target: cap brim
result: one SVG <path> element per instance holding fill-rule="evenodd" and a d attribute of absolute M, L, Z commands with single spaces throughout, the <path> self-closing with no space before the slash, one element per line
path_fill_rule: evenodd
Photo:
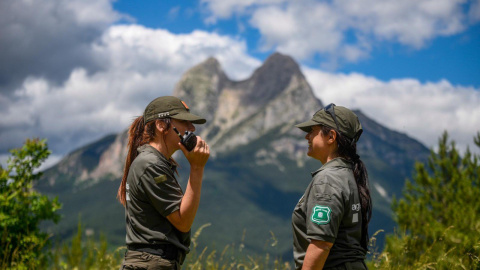
<path fill-rule="evenodd" d="M 182 112 L 174 115 L 169 116 L 172 118 L 180 120 L 184 120 L 192 122 L 194 124 L 202 124 L 206 123 L 206 119 L 203 118 L 199 116 L 186 112 Z"/>
<path fill-rule="evenodd" d="M 310 132 L 313 126 L 319 125 L 319 123 L 312 120 L 308 120 L 308 121 L 295 125 L 295 127 L 299 128 L 305 132 Z"/>

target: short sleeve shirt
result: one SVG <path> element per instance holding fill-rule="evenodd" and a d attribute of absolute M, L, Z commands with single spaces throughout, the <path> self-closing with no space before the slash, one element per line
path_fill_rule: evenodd
<path fill-rule="evenodd" d="M 180 204 L 183 197 L 183 192 L 174 174 L 175 168 L 159 151 L 150 145 L 146 144 L 138 148 L 139 153 L 132 163 L 128 174 L 126 188 L 126 244 L 161 244 L 170 243 L 187 252 L 189 251 L 190 239 L 190 232 L 184 233 L 179 231 L 170 223 L 166 217 L 172 213 L 180 209 Z"/>
<path fill-rule="evenodd" d="M 294 245 L 294 258 L 297 269 L 301 269 L 310 240 L 319 240 L 329 242 L 334 244 L 328 256 L 324 268 L 333 267 L 349 261 L 365 260 L 366 251 L 361 245 L 362 214 L 357 186 L 353 174 L 353 164 L 344 158 L 336 158 L 324 164 L 319 170 L 312 173 L 313 178 L 294 210 L 292 218 Z"/>

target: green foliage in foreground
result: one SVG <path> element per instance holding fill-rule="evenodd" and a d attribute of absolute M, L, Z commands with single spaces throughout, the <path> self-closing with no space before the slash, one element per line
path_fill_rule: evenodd
<path fill-rule="evenodd" d="M 46 220 L 51 220 L 55 222 L 59 221 L 59 215 L 55 212 L 61 207 L 56 199 L 50 200 L 47 196 L 39 194 L 32 189 L 32 183 L 40 178 L 41 173 L 34 173 L 34 169 L 38 168 L 45 159 L 49 156 L 50 152 L 47 147 L 45 140 L 37 140 L 35 139 L 26 141 L 22 148 L 11 150 L 12 157 L 8 161 L 8 166 L 5 171 L 0 165 L 0 263 L 0 269 L 35 269 L 45 264 L 47 260 L 46 256 L 42 251 L 43 247 L 48 244 L 48 234 L 40 232 L 39 227 L 40 222 Z"/>
<path fill-rule="evenodd" d="M 412 182 L 407 181 L 403 198 L 398 201 L 394 200 L 393 204 L 396 220 L 400 228 L 394 235 L 387 236 L 385 249 L 383 253 L 373 255 L 375 260 L 371 263 L 372 269 L 480 269 L 480 156 L 467 150 L 462 159 L 453 141 L 449 142 L 447 133 L 443 134 L 439 141 L 438 154 L 432 151 L 427 165 L 416 163 L 416 171 Z M 473 141 L 480 148 L 480 132 Z"/>
<path fill-rule="evenodd" d="M 107 241 L 102 235 L 99 240 L 97 240 L 91 237 L 84 239 L 85 232 L 83 231 L 81 223 L 79 221 L 77 233 L 72 240 L 61 244 L 57 244 L 53 253 L 51 264 L 48 269 L 58 270 L 62 269 L 63 270 L 75 269 L 79 270 L 108 269 L 119 269 L 125 249 L 125 247 L 120 247 L 113 251 L 109 251 Z"/>
<path fill-rule="evenodd" d="M 207 247 L 203 248 L 200 252 L 196 250 L 198 246 L 197 241 L 199 236 L 204 228 L 210 226 L 210 224 L 205 224 L 199 228 L 192 238 L 191 251 L 186 260 L 182 268 L 185 269 L 197 270 L 242 269 L 271 269 L 286 270 L 293 269 L 289 262 L 284 262 L 279 258 L 272 258 L 269 253 L 253 256 L 242 253 L 244 246 L 242 242 L 237 248 L 235 245 L 226 245 L 222 251 L 211 250 Z M 273 246 L 277 244 L 275 241 L 269 244 Z M 274 234 L 271 238 L 275 239 Z"/>
<path fill-rule="evenodd" d="M 99 242 L 92 238 L 84 239 L 84 232 L 80 223 L 77 233 L 71 242 L 66 243 L 57 246 L 53 253 L 53 260 L 48 269 L 61 270 L 73 269 L 82 270 L 119 269 L 123 260 L 126 247 L 120 247 L 113 251 L 109 251 L 106 239 L 102 237 Z M 191 250 L 181 269 L 200 270 L 217 270 L 221 269 L 225 270 L 234 269 L 255 269 L 260 270 L 275 269 L 282 270 L 293 269 L 288 262 L 283 262 L 279 259 L 271 258 L 269 254 L 261 256 L 249 256 L 242 253 L 243 245 L 241 244 L 237 247 L 227 245 L 220 253 L 216 250 L 210 250 L 206 247 L 197 252 L 197 240 L 203 229 L 211 224 L 205 224 L 198 229 L 192 238 L 192 243 Z"/>

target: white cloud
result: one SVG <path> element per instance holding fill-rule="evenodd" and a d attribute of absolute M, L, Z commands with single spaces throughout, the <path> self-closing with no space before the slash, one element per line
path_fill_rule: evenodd
<path fill-rule="evenodd" d="M 45 78 L 37 77 L 28 77 L 14 93 L 13 99 L 0 94 L 0 103 L 5 106 L 0 111 L 0 149 L 4 151 L 10 148 L 19 147 L 28 136 L 46 137 L 55 154 L 63 154 L 109 133 L 119 132 L 127 128 L 134 116 L 141 115 L 146 104 L 158 96 L 171 94 L 175 84 L 186 70 L 212 56 L 218 59 L 231 77 L 238 79 L 248 76 L 261 62 L 247 55 L 245 42 L 216 34 L 198 31 L 189 34 L 177 35 L 161 29 L 151 29 L 137 25 L 117 25 L 109 28 L 98 41 L 90 46 L 91 53 L 102 65 L 102 69 L 92 73 L 81 67 L 73 70 L 65 81 L 60 84 L 55 83 Z"/>
<path fill-rule="evenodd" d="M 462 6 L 466 0 L 417 0 L 395 1 L 369 0 L 338 0 L 333 3 L 339 13 L 344 14 L 349 21 L 347 27 L 363 34 L 373 35 L 374 38 L 398 42 L 402 44 L 420 48 L 427 42 L 435 37 L 456 34 L 463 30 L 465 26 L 465 16 Z"/>
<path fill-rule="evenodd" d="M 207 23 L 216 23 L 217 19 L 223 19 L 228 18 L 234 14 L 244 14 L 249 7 L 256 6 L 262 6 L 272 4 L 276 4 L 285 2 L 287 0 L 201 0 L 201 5 L 205 7 L 210 13 L 209 17 L 206 20 Z"/>
<path fill-rule="evenodd" d="M 418 49 L 436 37 L 453 35 L 462 32 L 468 25 L 468 16 L 474 21 L 478 16 L 478 0 L 472 4 L 466 0 L 412 0 L 396 1 L 374 0 L 340 0 L 326 1 L 304 0 L 253 3 L 252 1 L 233 1 L 205 0 L 211 14 L 215 18 L 228 18 L 234 14 L 242 15 L 248 18 L 252 27 L 256 28 L 262 35 L 261 48 L 265 50 L 277 50 L 293 56 L 298 59 L 307 59 L 313 55 L 320 54 L 329 58 L 330 64 L 338 62 L 339 59 L 343 61 L 355 62 L 368 56 L 373 45 L 381 41 L 396 43 Z M 464 6 L 470 4 L 470 11 Z"/>
<path fill-rule="evenodd" d="M 244 78 L 250 74 L 253 68 L 259 65 L 259 61 L 246 55 L 246 41 L 234 39 L 230 37 L 198 30 L 188 34 L 174 34 L 162 29 L 152 29 L 137 25 L 112 26 L 103 36 L 100 42 L 94 45 L 95 56 L 102 59 L 105 64 L 116 69 L 125 70 L 134 70 L 145 74 L 153 69 L 168 73 L 177 78 L 187 69 L 211 56 L 217 57 L 230 77 L 236 79 Z"/>
<path fill-rule="evenodd" d="M 345 50 L 344 43 L 343 26 L 343 18 L 335 11 L 333 6 L 326 2 L 317 3 L 313 3 L 306 1 L 301 1 L 294 4 L 290 4 L 285 8 L 281 6 L 271 6 L 259 8 L 253 12 L 250 22 L 253 26 L 259 30 L 262 35 L 262 48 L 265 50 L 275 49 L 298 59 L 307 59 L 318 53 L 329 55 L 341 54 L 339 53 Z M 352 53 L 348 54 L 351 58 Z"/>
<path fill-rule="evenodd" d="M 473 144 L 473 137 L 480 129 L 480 90 L 472 87 L 455 86 L 444 80 L 437 82 L 422 83 L 415 79 L 397 79 L 386 82 L 357 73 L 346 74 L 330 73 L 304 67 L 305 74 L 313 89 L 315 94 L 325 104 L 333 103 L 355 109 L 360 109 L 368 116 L 391 129 L 405 133 L 430 147 L 435 147 L 441 134 L 446 130 L 463 152 L 469 144 L 471 150 L 479 151 Z"/>
<path fill-rule="evenodd" d="M 0 62 L 0 85 L 2 92 L 10 91 L 22 83 L 25 78 L 32 75 L 46 77 L 59 83 L 67 77 L 71 69 L 81 65 L 92 70 L 96 68 L 95 60 L 90 57 L 89 50 L 90 43 L 96 39 L 110 24 L 123 17 L 113 9 L 111 5 L 112 0 L 71 0 L 67 1 L 59 0 L 40 1 L 20 0 L 1 0 L 0 5 Z"/>

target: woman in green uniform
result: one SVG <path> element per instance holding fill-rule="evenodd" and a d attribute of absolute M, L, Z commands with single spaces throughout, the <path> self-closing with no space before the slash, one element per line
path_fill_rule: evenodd
<path fill-rule="evenodd" d="M 367 170 L 356 151 L 356 144 L 362 133 L 362 128 L 357 116 L 347 108 L 331 104 L 315 113 L 312 119 L 295 126 L 308 133 L 304 136 L 308 143 L 308 156 L 320 161 L 323 165 L 320 169 L 312 173 L 313 178 L 294 210 L 292 218 L 294 241 L 294 258 L 297 269 L 367 269 L 364 261 L 367 251 L 368 239 L 368 224 L 371 218 L 372 204 L 369 191 Z"/>
<path fill-rule="evenodd" d="M 155 99 L 146 107 L 143 115 L 135 119 L 129 129 L 128 155 L 126 159 L 124 173 L 117 197 L 125 207 L 126 219 L 126 239 L 127 249 L 121 269 L 179 269 L 189 249 L 190 241 L 190 229 L 194 220 L 199 204 L 204 167 L 209 157 L 209 148 L 206 142 L 197 136 L 194 148 L 189 152 L 182 143 L 178 133 L 192 132 L 196 130 L 193 124 L 204 124 L 206 120 L 189 112 L 188 106 L 182 101 L 175 97 L 168 96 Z M 175 176 L 177 163 L 172 159 L 172 154 L 180 149 L 190 164 L 190 173 L 188 183 L 184 194 Z"/>

